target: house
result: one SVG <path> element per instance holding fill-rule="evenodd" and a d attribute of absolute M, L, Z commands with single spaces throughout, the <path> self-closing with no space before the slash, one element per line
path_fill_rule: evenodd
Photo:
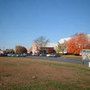
<path fill-rule="evenodd" d="M 32 50 L 32 55 L 35 55 L 39 53 L 40 48 L 34 43 L 32 45 L 31 52 Z"/>
<path fill-rule="evenodd" d="M 4 51 L 0 49 L 0 55 L 3 55 L 4 53 Z"/>
<path fill-rule="evenodd" d="M 48 54 L 55 53 L 57 52 L 54 50 L 54 47 L 41 47 L 40 49 L 40 53 Z"/>
<path fill-rule="evenodd" d="M 32 48 L 31 52 L 32 50 L 32 55 L 45 54 L 55 53 L 55 49 L 54 44 L 50 45 L 52 44 L 48 44 L 48 45 L 44 47 L 40 47 L 35 44 L 32 44 Z"/>

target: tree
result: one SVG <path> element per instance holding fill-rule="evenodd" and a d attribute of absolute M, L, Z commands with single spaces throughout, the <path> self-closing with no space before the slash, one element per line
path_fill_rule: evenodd
<path fill-rule="evenodd" d="M 67 48 L 66 47 L 66 40 L 65 42 L 61 44 L 59 42 L 56 48 L 56 52 L 59 53 L 65 54 L 63 53 L 65 52 Z"/>
<path fill-rule="evenodd" d="M 37 48 L 37 50 L 40 50 L 42 46 L 43 47 L 44 47 L 48 44 L 49 40 L 42 36 L 38 37 L 35 41 L 34 39 L 34 44 Z"/>
<path fill-rule="evenodd" d="M 42 53 L 39 51 L 42 51 L 42 47 L 44 47 L 48 44 L 49 40 L 42 36 L 38 37 L 38 38 L 34 40 L 32 47 L 32 52 L 33 54 L 37 54 Z"/>
<path fill-rule="evenodd" d="M 15 49 L 16 53 L 19 54 L 27 53 L 27 49 L 25 47 L 21 46 L 16 46 Z"/>
<path fill-rule="evenodd" d="M 35 41 L 34 39 L 34 43 L 35 43 L 37 47 L 45 47 L 49 41 L 49 40 L 42 36 L 38 37 Z"/>
<path fill-rule="evenodd" d="M 83 33 L 78 33 L 74 35 L 67 43 L 67 49 L 68 53 L 73 54 L 79 54 L 82 49 L 86 49 L 89 44 L 90 44 L 88 40 L 87 35 Z"/>
<path fill-rule="evenodd" d="M 14 54 L 16 52 L 12 49 L 6 49 L 4 52 L 4 53 L 9 54 Z"/>

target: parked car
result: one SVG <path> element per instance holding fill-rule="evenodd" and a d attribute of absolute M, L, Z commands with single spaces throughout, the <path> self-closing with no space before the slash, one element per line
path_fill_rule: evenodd
<path fill-rule="evenodd" d="M 11 54 L 7 54 L 8 57 L 11 57 L 13 55 Z"/>
<path fill-rule="evenodd" d="M 24 53 L 23 52 L 22 57 L 26 57 L 27 55 L 28 54 Z"/>
<path fill-rule="evenodd" d="M 26 57 L 28 55 L 24 53 L 25 54 L 7 54 L 8 57 Z"/>
<path fill-rule="evenodd" d="M 46 54 L 43 54 L 43 53 L 38 56 L 46 56 Z"/>
<path fill-rule="evenodd" d="M 48 54 L 45 56 L 50 57 L 57 57 L 57 55 L 55 54 Z"/>
<path fill-rule="evenodd" d="M 16 57 L 26 57 L 28 55 L 25 53 L 21 54 L 16 54 Z"/>
<path fill-rule="evenodd" d="M 3 57 L 7 56 L 7 54 L 0 54 L 1 57 Z"/>

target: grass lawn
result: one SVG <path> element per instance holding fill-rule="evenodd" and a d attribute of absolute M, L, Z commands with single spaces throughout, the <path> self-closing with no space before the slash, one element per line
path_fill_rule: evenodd
<path fill-rule="evenodd" d="M 72 59 L 81 60 L 82 58 L 82 56 L 70 55 L 63 55 L 64 58 Z"/>
<path fill-rule="evenodd" d="M 90 68 L 87 67 L 79 64 L 63 63 L 58 62 L 54 61 L 50 61 L 46 60 L 47 61 L 41 60 L 33 60 L 29 58 L 22 58 L 4 57 L 0 57 L 0 90 L 90 90 Z"/>

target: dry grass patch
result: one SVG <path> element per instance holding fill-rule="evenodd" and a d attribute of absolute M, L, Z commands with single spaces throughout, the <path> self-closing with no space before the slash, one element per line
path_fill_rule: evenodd
<path fill-rule="evenodd" d="M 87 89 L 89 90 L 90 88 L 90 68 L 85 67 L 85 66 L 74 64 L 63 63 L 57 62 L 54 61 L 54 62 L 46 60 L 47 61 L 39 60 L 33 60 L 29 58 L 7 58 L 0 57 L 0 87 L 2 90 L 5 89 L 17 90 L 21 89 L 22 90 L 65 90 L 79 90 L 81 88 L 82 90 Z"/>

